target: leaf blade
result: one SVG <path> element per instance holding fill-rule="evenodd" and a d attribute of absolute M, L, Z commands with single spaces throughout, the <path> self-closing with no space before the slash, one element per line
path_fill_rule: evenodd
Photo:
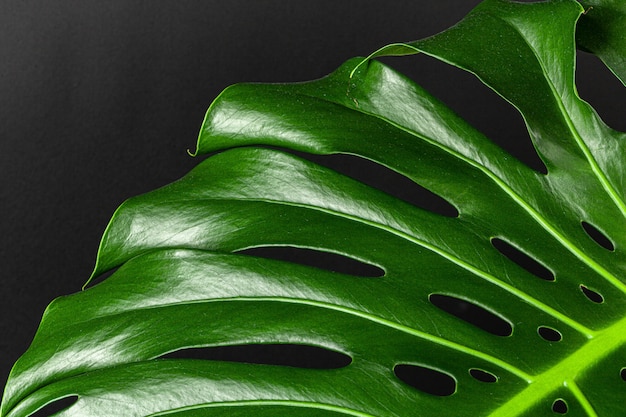
<path fill-rule="evenodd" d="M 113 275 L 82 293 L 57 300 L 48 308 L 32 347 L 15 366 L 2 402 L 2 415 L 26 415 L 57 398 L 78 395 L 78 402 L 60 415 L 134 415 L 201 414 L 207 397 L 216 404 L 250 406 L 268 414 L 289 403 L 307 416 L 309 404 L 331 415 L 440 415 L 442 403 L 464 415 L 549 415 L 555 398 L 561 398 L 571 414 L 617 413 L 615 405 L 601 405 L 624 388 L 615 366 L 626 344 L 625 235 L 614 232 L 625 227 L 623 196 L 624 135 L 608 129 L 576 94 L 573 82 L 574 26 L 582 8 L 573 0 L 526 5 L 488 0 L 457 26 L 435 37 L 381 51 L 404 54 L 418 49 L 474 73 L 521 111 L 548 170 L 547 176 L 537 173 L 510 157 L 422 89 L 380 63 L 352 60 L 325 79 L 296 85 L 239 85 L 225 90 L 208 111 L 195 154 L 219 151 L 178 182 L 127 202 L 116 212 L 103 238 L 94 275 L 119 267 Z M 401 174 L 448 200 L 459 210 L 459 217 L 438 216 L 290 154 L 258 147 L 264 144 L 318 154 L 346 153 L 372 160 Z M 170 352 L 191 347 L 240 345 L 248 343 L 304 344 L 340 352 L 353 358 L 348 367 L 322 371 L 210 361 L 160 359 Z M 375 265 L 386 271 L 381 278 L 363 278 L 285 262 L 233 254 L 247 248 L 282 245 L 328 251 Z M 432 293 L 474 305 L 510 323 L 514 334 L 505 337 L 491 334 L 433 305 Z M 405 384 L 394 372 L 398 365 L 427 368 L 454 378 L 456 390 L 442 399 Z M 492 239 L 504 241 L 552 271 L 555 281 L 541 280 L 496 249 Z M 599 246 L 582 226 L 586 221 L 609 233 L 614 252 Z M 496 376 L 492 385 L 475 378 L 472 368 Z M 602 302 L 593 302 L 583 288 L 594 288 Z M 550 328 L 557 339 L 540 334 Z"/>

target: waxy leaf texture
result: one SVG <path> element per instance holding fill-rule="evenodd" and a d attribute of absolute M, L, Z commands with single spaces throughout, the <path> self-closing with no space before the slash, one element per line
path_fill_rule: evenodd
<path fill-rule="evenodd" d="M 623 83 L 626 75 L 625 5 L 616 1 L 518 3 L 486 0 L 456 26 L 427 39 L 387 46 L 367 58 L 352 58 L 325 79 L 296 84 L 242 84 L 229 87 L 211 105 L 201 130 L 195 155 L 209 155 L 181 180 L 125 202 L 116 212 L 103 237 L 93 278 L 114 270 L 110 276 L 79 293 L 55 300 L 47 310 L 31 347 L 15 365 L 5 390 L 0 415 L 7 417 L 26 416 L 62 398 L 76 399 L 57 416 L 425 416 L 622 416 L 626 411 L 626 134 L 610 129 L 577 93 L 574 80 L 576 44 L 597 54 Z M 520 112 L 546 172 L 538 172 L 511 156 L 414 82 L 373 58 L 422 52 L 474 74 Z M 438 196 L 448 211 L 439 213 L 402 200 L 323 165 L 334 154 L 350 155 L 384 167 Z M 321 368 L 176 357 L 187 349 L 247 345 L 314 349 L 341 361 Z M 271 259 L 260 249 L 296 248 L 335 255 L 370 272 L 339 272 L 287 260 Z"/>

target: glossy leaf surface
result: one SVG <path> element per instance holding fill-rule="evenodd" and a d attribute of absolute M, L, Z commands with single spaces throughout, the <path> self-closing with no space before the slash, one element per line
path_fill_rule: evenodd
<path fill-rule="evenodd" d="M 626 402 L 626 256 L 625 135 L 606 126 L 588 104 L 579 99 L 574 85 L 575 27 L 583 8 L 574 0 L 529 4 L 487 0 L 455 27 L 428 39 L 385 47 L 374 56 L 423 52 L 473 73 L 520 110 L 548 174 L 537 173 L 505 152 L 413 82 L 379 62 L 353 58 L 328 77 L 308 83 L 284 85 L 236 85 L 225 90 L 210 107 L 198 141 L 197 154 L 211 154 L 180 181 L 128 201 L 118 209 L 103 237 L 94 276 L 118 268 L 110 277 L 80 293 L 55 300 L 47 310 L 33 344 L 13 369 L 2 403 L 2 416 L 25 416 L 58 399 L 77 396 L 77 401 L 58 416 L 275 416 L 547 416 L 564 412 L 573 416 L 621 416 Z M 302 157 L 302 153 L 319 155 L 346 154 L 372 161 L 405 177 L 448 202 L 459 215 L 443 215 L 409 203 Z M 177 357 L 175 352 L 190 348 L 278 344 L 311 347 L 348 361 L 321 369 Z M 345 272 L 264 257 L 250 248 L 293 247 L 335 254 L 356 261 L 369 273 Z M 625 50 L 613 42 L 615 54 L 625 57 Z M 593 233 L 610 242 L 609 249 Z"/>

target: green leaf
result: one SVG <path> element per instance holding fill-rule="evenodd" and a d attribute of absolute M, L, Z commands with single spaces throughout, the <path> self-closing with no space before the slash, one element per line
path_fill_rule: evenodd
<path fill-rule="evenodd" d="M 574 76 L 576 22 L 584 9 L 574 0 L 527 4 L 487 0 L 457 25 L 428 39 L 385 47 L 372 56 L 425 53 L 473 73 L 520 111 L 548 174 L 537 172 L 513 158 L 412 81 L 377 61 L 353 58 L 328 77 L 308 83 L 273 85 L 235 85 L 225 90 L 210 107 L 199 137 L 196 154 L 211 154 L 184 178 L 161 189 L 128 200 L 116 212 L 101 242 L 94 278 L 113 269 L 112 275 L 82 292 L 55 300 L 47 310 L 31 347 L 14 366 L 3 398 L 1 416 L 26 416 L 62 398 L 79 398 L 59 416 L 240 416 L 546 416 L 566 410 L 569 416 L 622 416 L 626 397 L 626 257 L 625 134 L 608 128 L 575 91 Z M 302 157 L 302 153 L 322 155 L 347 154 L 384 166 L 440 196 L 459 211 L 456 217 L 423 209 Z M 171 357 L 167 354 L 188 348 L 263 344 L 311 346 L 351 358 L 348 365 L 322 369 Z M 380 268 L 382 276 L 362 276 L 251 255 L 248 248 L 292 247 L 332 253 Z M 604 58 L 619 77 L 626 51 L 622 44 L 597 37 L 592 41 L 623 61 Z M 448 383 L 447 391 L 437 391 L 434 383 L 410 382 L 411 373 L 430 372 Z M 480 311 L 492 323 L 476 322 L 468 311 Z M 519 260 L 523 253 L 533 262 Z"/>

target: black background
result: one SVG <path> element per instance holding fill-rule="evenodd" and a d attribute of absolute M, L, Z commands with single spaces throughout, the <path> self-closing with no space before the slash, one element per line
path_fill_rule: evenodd
<path fill-rule="evenodd" d="M 282 1 L 259 0 L 251 1 L 74 1 L 66 0 L 45 2 L 5 0 L 0 3 L 0 379 L 2 386 L 12 364 L 27 347 L 47 304 L 57 296 L 78 291 L 91 272 L 100 237 L 115 208 L 126 198 L 149 191 L 181 177 L 198 162 L 185 153 L 193 148 L 205 110 L 222 89 L 236 82 L 299 82 L 324 76 L 352 56 L 366 55 L 386 43 L 411 40 L 437 33 L 456 22 L 477 4 L 478 0 L 398 1 Z M 385 60 L 410 75 L 484 132 L 530 165 L 538 166 L 520 116 L 495 94 L 468 75 L 423 56 Z M 580 95 L 592 102 L 610 125 L 625 131 L 623 87 L 595 60 L 584 54 L 578 75 Z"/>

